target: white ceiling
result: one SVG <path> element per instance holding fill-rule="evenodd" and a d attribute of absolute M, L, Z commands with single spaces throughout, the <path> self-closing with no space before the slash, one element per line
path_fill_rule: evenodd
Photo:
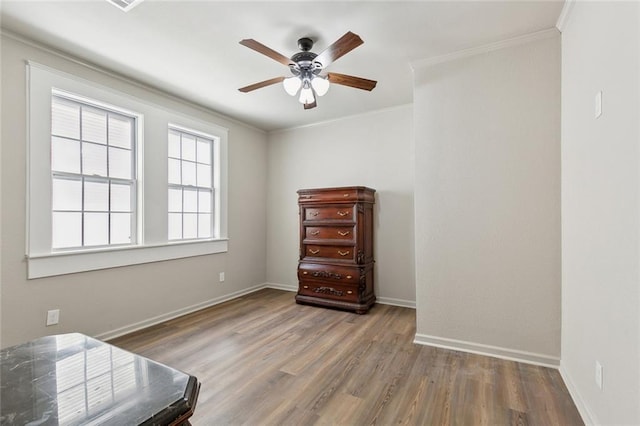
<path fill-rule="evenodd" d="M 412 102 L 412 61 L 438 56 L 554 27 L 564 0 L 532 1 L 330 1 L 289 1 L 281 2 L 146 0 L 126 13 L 103 0 L 55 1 L 3 0 L 1 4 L 2 27 L 9 30 L 202 105 L 265 130 L 289 128 L 395 106 Z M 306 35 L 316 41 L 313 51 L 318 53 L 349 30 L 360 35 L 364 44 L 332 64 L 327 70 L 377 80 L 379 85 L 371 92 L 333 85 L 326 96 L 319 99 L 317 108 L 305 111 L 295 98 L 288 96 L 279 84 L 246 93 L 238 92 L 238 88 L 273 77 L 290 75 L 285 66 L 239 44 L 240 39 L 253 38 L 288 57 L 298 51 L 297 39 Z"/>

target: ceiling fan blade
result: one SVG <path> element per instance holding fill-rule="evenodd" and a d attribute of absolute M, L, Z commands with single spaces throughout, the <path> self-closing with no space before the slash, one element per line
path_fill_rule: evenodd
<path fill-rule="evenodd" d="M 305 104 L 303 105 L 305 110 L 311 109 L 317 107 L 317 102 L 314 100 L 315 101 L 309 104 Z"/>
<path fill-rule="evenodd" d="M 257 41 L 252 39 L 244 39 L 238 43 L 260 53 L 283 64 L 287 66 L 294 64 L 294 62 L 290 59 Z"/>
<path fill-rule="evenodd" d="M 239 89 L 238 90 L 244 93 L 246 93 L 260 88 L 279 83 L 283 81 L 285 77 L 276 77 L 271 79 L 263 81 L 246 86 Z"/>
<path fill-rule="evenodd" d="M 376 87 L 377 81 L 371 80 L 366 79 L 359 77 L 336 73 L 328 73 L 327 76 L 329 81 L 335 84 L 347 86 L 370 91 Z"/>
<path fill-rule="evenodd" d="M 334 43 L 328 47 L 315 58 L 313 62 L 318 62 L 322 64 L 323 68 L 325 68 L 344 55 L 364 43 L 363 40 L 356 34 L 349 31 Z"/>

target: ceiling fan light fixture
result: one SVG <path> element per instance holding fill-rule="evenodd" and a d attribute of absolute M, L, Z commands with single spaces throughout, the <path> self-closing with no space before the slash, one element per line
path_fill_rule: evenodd
<path fill-rule="evenodd" d="M 318 96 L 324 96 L 327 92 L 329 89 L 330 84 L 328 80 L 328 79 L 319 76 L 315 76 L 311 81 L 311 84 L 315 92 Z"/>
<path fill-rule="evenodd" d="M 302 82 L 300 78 L 296 76 L 291 76 L 293 77 L 285 78 L 283 81 L 283 86 L 286 92 L 291 96 L 295 96 L 302 85 Z"/>
<path fill-rule="evenodd" d="M 276 77 L 237 89 L 241 92 L 245 93 L 282 82 L 285 90 L 289 95 L 294 96 L 299 92 L 299 102 L 303 104 L 305 110 L 317 107 L 317 97 L 324 96 L 328 91 L 330 85 L 335 84 L 371 91 L 376 85 L 376 81 L 344 74 L 332 73 L 320 75 L 328 66 L 363 43 L 362 39 L 358 35 L 349 31 L 319 54 L 312 52 L 313 40 L 307 37 L 299 39 L 298 43 L 301 50 L 289 58 L 253 39 L 242 39 L 240 44 L 266 56 L 288 67 L 293 76 L 289 77 Z M 109 0 L 113 1 L 139 1 L 137 0 Z"/>
<path fill-rule="evenodd" d="M 309 87 L 304 87 L 300 92 L 299 102 L 303 104 L 310 104 L 316 101 L 313 93 L 313 90 Z"/>

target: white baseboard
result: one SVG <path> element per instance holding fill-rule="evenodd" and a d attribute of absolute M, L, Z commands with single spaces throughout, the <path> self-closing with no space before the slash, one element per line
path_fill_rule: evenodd
<path fill-rule="evenodd" d="M 160 315 L 132 324 L 99 334 L 94 336 L 98 340 L 110 340 L 157 324 L 215 305 L 246 295 L 265 288 L 265 284 L 262 284 L 234 292 L 183 308 L 164 314 Z"/>
<path fill-rule="evenodd" d="M 384 297 L 376 297 L 376 303 L 396 306 L 409 308 L 416 309 L 416 305 L 415 301 L 400 299 Z"/>
<path fill-rule="evenodd" d="M 263 288 L 268 288 L 280 290 L 293 292 L 297 292 L 298 288 L 297 286 L 288 285 L 275 283 L 265 283 Z"/>
<path fill-rule="evenodd" d="M 596 420 L 596 418 L 586 404 L 570 375 L 565 368 L 562 361 L 560 365 L 559 371 L 572 399 L 577 408 L 582 419 L 586 426 L 596 425 L 599 424 Z"/>
<path fill-rule="evenodd" d="M 264 283 L 224 295 L 164 314 L 160 315 L 132 324 L 98 334 L 92 337 L 101 340 L 109 340 L 167 321 L 177 318 L 181 316 L 225 302 L 254 292 L 267 288 L 293 292 L 297 292 L 297 286 L 274 283 Z M 387 298 L 378 298 L 377 303 L 407 307 L 415 309 L 415 302 L 407 301 L 399 299 Z"/>
<path fill-rule="evenodd" d="M 488 356 L 514 361 L 543 366 L 558 369 L 560 362 L 560 358 L 546 355 L 494 346 L 476 343 L 421 334 L 415 334 L 414 343 L 424 345 Z"/>

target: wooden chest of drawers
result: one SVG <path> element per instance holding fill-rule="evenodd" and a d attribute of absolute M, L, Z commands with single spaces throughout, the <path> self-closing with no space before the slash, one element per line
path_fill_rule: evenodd
<path fill-rule="evenodd" d="M 308 189 L 298 190 L 298 202 L 300 214 L 300 256 L 298 268 L 298 278 L 299 284 L 296 303 L 311 304 L 351 310 L 361 314 L 366 313 L 375 302 L 373 269 L 374 265 L 373 246 L 373 207 L 375 200 L 375 190 L 364 187 L 341 187 L 339 188 Z"/>

